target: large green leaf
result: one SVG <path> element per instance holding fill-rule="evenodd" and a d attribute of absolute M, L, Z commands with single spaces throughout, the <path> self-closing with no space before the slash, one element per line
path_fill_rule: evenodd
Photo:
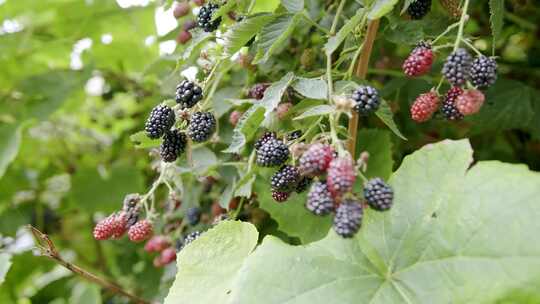
<path fill-rule="evenodd" d="M 180 251 L 177 258 L 177 266 L 178 270 L 175 281 L 169 291 L 168 295 L 165 299 L 164 304 L 197 303 L 224 303 L 224 299 L 228 298 L 236 276 L 245 259 L 256 246 L 258 235 L 256 228 L 248 223 L 232 221 L 225 221 L 214 228 L 206 232 L 196 240 Z"/>
<path fill-rule="evenodd" d="M 224 36 L 225 44 L 225 53 L 230 56 L 237 52 L 242 47 L 251 39 L 267 24 L 275 18 L 275 16 L 271 14 L 260 14 L 246 19 L 234 25 L 226 32 Z"/>
<path fill-rule="evenodd" d="M 394 208 L 384 213 L 368 210 L 365 214 L 362 228 L 355 238 L 347 240 L 341 238 L 331 231 L 326 238 L 305 246 L 291 246 L 269 235 L 251 255 L 239 254 L 225 273 L 215 274 L 223 268 L 210 266 L 223 261 L 221 256 L 207 258 L 209 252 L 221 251 L 224 236 L 217 237 L 215 246 L 200 246 L 200 250 L 178 258 L 181 270 L 184 262 L 194 266 L 190 276 L 179 276 L 176 282 L 188 291 L 174 303 L 200 303 L 200 295 L 213 294 L 212 300 L 221 303 L 337 303 L 493 303 L 510 299 L 527 299 L 523 303 L 537 303 L 540 299 L 540 290 L 536 287 L 540 282 L 540 243 L 533 231 L 540 230 L 540 222 L 536 220 L 540 212 L 540 174 L 528 170 L 526 166 L 506 164 L 495 161 L 480 162 L 471 167 L 473 152 L 468 141 L 445 141 L 427 146 L 405 158 L 399 170 L 389 180 L 395 192 Z M 226 283 L 226 293 L 215 294 L 216 287 L 207 285 L 209 275 Z M 235 234 L 227 238 L 229 248 L 245 245 L 245 240 L 234 242 Z"/>
<path fill-rule="evenodd" d="M 285 14 L 280 16 L 279 16 L 273 20 L 262 29 L 259 39 L 257 53 L 254 60 L 255 64 L 266 62 L 284 43 L 287 40 L 302 17 L 302 14 Z"/>
<path fill-rule="evenodd" d="M 9 165 L 13 161 L 17 155 L 21 143 L 22 125 L 18 124 L 12 124 L 0 127 L 0 179 L 1 179 Z"/>
<path fill-rule="evenodd" d="M 304 96 L 308 98 L 317 99 L 327 99 L 328 93 L 328 87 L 326 81 L 318 78 L 306 78 L 298 77 L 296 81 L 293 84 L 293 88 L 299 93 Z"/>
<path fill-rule="evenodd" d="M 290 12 L 295 13 L 297 13 L 303 10 L 304 8 L 304 0 L 281 0 L 281 4 Z"/>

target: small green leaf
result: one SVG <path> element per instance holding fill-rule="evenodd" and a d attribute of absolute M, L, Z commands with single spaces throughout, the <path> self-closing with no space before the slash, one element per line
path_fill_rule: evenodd
<path fill-rule="evenodd" d="M 499 38 L 502 31 L 504 20 L 504 0 L 489 0 L 490 14 L 490 22 L 493 36 L 494 44 Z"/>
<path fill-rule="evenodd" d="M 18 153 L 21 142 L 22 132 L 23 127 L 22 124 L 13 124 L 9 125 L 4 125 L 0 127 L 0 180 L 8 168 L 8 167 L 15 159 Z"/>
<path fill-rule="evenodd" d="M 6 276 L 12 264 L 11 259 L 11 255 L 6 253 L 0 253 L 0 286 L 4 281 Z"/>
<path fill-rule="evenodd" d="M 242 177 L 236 185 L 235 189 L 234 196 L 250 198 L 252 194 L 252 190 L 253 184 L 256 178 L 256 174 L 252 173 L 248 173 Z"/>
<path fill-rule="evenodd" d="M 249 110 L 244 113 L 235 127 L 233 133 L 231 143 L 227 149 L 222 151 L 225 153 L 240 153 L 247 142 L 256 132 L 264 119 L 265 110 L 262 104 L 257 104 L 252 106 Z"/>
<path fill-rule="evenodd" d="M 220 7 L 219 8 L 218 10 L 213 13 L 212 14 L 212 21 L 216 20 L 216 19 L 225 15 L 229 12 L 236 6 L 237 2 L 238 1 L 227 1 L 225 4 Z"/>
<path fill-rule="evenodd" d="M 271 14 L 258 14 L 241 21 L 241 22 L 235 24 L 228 29 L 224 36 L 225 53 L 227 56 L 231 56 L 239 50 L 263 28 L 268 23 L 275 19 L 275 16 Z"/>
<path fill-rule="evenodd" d="M 136 133 L 135 133 L 130 136 L 130 140 L 132 141 L 137 149 L 144 149 L 148 148 L 157 147 L 159 146 L 161 141 L 158 139 L 151 139 L 147 136 L 145 131 L 140 131 Z"/>
<path fill-rule="evenodd" d="M 375 0 L 371 7 L 369 12 L 368 15 L 368 19 L 373 20 L 378 19 L 391 12 L 394 7 L 398 2 L 398 0 Z"/>
<path fill-rule="evenodd" d="M 215 227 L 204 233 L 198 238 L 180 251 L 177 258 L 177 270 L 176 278 L 163 304 L 194 303 L 229 303 L 230 293 L 236 276 L 247 257 L 257 245 L 258 235 L 257 229 L 250 223 L 236 221 L 224 221 Z"/>
<path fill-rule="evenodd" d="M 303 10 L 304 8 L 304 0 L 281 0 L 281 4 L 290 12 L 293 13 L 297 13 Z"/>
<path fill-rule="evenodd" d="M 331 105 L 318 105 L 320 106 L 315 106 L 302 113 L 302 114 L 294 118 L 293 120 L 300 120 L 308 117 L 326 115 L 335 112 L 335 106 Z"/>
<path fill-rule="evenodd" d="M 353 17 L 343 25 L 336 35 L 329 38 L 327 42 L 324 47 L 326 55 L 329 55 L 333 53 L 349 35 L 356 27 L 361 21 L 365 14 L 365 10 L 359 9 Z"/>
<path fill-rule="evenodd" d="M 266 89 L 264 96 L 260 103 L 266 110 L 266 116 L 270 113 L 276 109 L 281 100 L 283 95 L 287 89 L 294 80 L 295 76 L 291 71 L 284 76 L 277 82 L 272 84 L 271 86 Z"/>
<path fill-rule="evenodd" d="M 231 183 L 229 183 L 222 193 L 219 199 L 219 204 L 222 208 L 227 209 L 229 208 L 229 204 L 233 197 L 236 182 L 235 180 Z"/>
<path fill-rule="evenodd" d="M 396 135 L 404 140 L 408 139 L 401 133 L 393 119 L 393 114 L 390 107 L 386 101 L 382 99 L 381 98 L 381 103 L 379 109 L 377 110 L 375 114 L 393 131 Z"/>
<path fill-rule="evenodd" d="M 326 81 L 316 78 L 313 79 L 307 78 L 298 77 L 296 81 L 293 84 L 293 88 L 299 93 L 304 96 L 308 98 L 317 99 L 327 99 L 328 89 Z"/>
<path fill-rule="evenodd" d="M 302 14 L 285 14 L 278 17 L 268 24 L 264 26 L 259 36 L 259 40 L 258 44 L 257 53 L 254 59 L 253 64 L 265 63 L 289 37 L 298 23 L 302 19 Z"/>
<path fill-rule="evenodd" d="M 216 155 L 211 150 L 206 147 L 202 146 L 195 149 L 193 149 L 192 153 L 193 169 L 197 174 L 201 175 L 207 172 L 211 168 L 216 165 L 217 165 L 218 161 Z"/>
<path fill-rule="evenodd" d="M 182 55 L 182 60 L 186 61 L 190 59 L 194 54 L 198 54 L 196 50 L 198 50 L 206 40 L 209 40 L 212 36 L 211 34 L 203 31 L 204 30 L 198 29 L 193 29 L 192 34 L 193 38 L 192 38 L 190 43 L 186 49 L 184 51 Z"/>

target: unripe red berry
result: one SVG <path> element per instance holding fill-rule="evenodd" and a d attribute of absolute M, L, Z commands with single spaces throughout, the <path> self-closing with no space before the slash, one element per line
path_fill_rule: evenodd
<path fill-rule="evenodd" d="M 278 119 L 283 120 L 287 115 L 289 111 L 293 106 L 293 104 L 289 102 L 285 102 L 287 103 L 283 103 L 279 104 L 276 110 L 278 118 Z"/>
<path fill-rule="evenodd" d="M 334 198 L 338 199 L 343 195 L 351 191 L 356 178 L 354 166 L 352 159 L 348 156 L 346 157 L 339 157 L 332 160 L 329 165 L 327 172 L 327 183 L 328 189 Z"/>
<path fill-rule="evenodd" d="M 429 92 L 420 95 L 415 101 L 412 105 L 410 110 L 412 119 L 418 122 L 424 122 L 430 119 L 437 110 L 439 102 L 439 98 L 435 92 Z"/>
<path fill-rule="evenodd" d="M 231 112 L 229 118 L 229 122 L 230 122 L 232 126 L 236 126 L 236 125 L 242 116 L 243 113 L 235 110 L 236 111 Z"/>
<path fill-rule="evenodd" d="M 156 256 L 153 260 L 153 263 L 154 267 L 159 268 L 164 266 L 166 264 L 162 261 L 161 256 L 162 255 L 160 255 Z"/>
<path fill-rule="evenodd" d="M 211 209 L 212 215 L 215 217 L 220 215 L 226 212 L 226 209 L 222 208 L 219 203 L 217 201 L 212 204 Z"/>
<path fill-rule="evenodd" d="M 144 248 L 146 252 L 159 252 L 170 246 L 170 242 L 163 236 L 154 236 L 147 241 Z"/>
<path fill-rule="evenodd" d="M 174 7 L 173 14 L 176 19 L 177 17 L 177 19 L 187 15 L 190 12 L 191 8 L 188 2 L 182 2 L 180 3 L 179 3 Z"/>
<path fill-rule="evenodd" d="M 311 176 L 316 176 L 325 173 L 330 163 L 334 156 L 334 150 L 331 146 L 320 143 L 315 143 L 310 146 L 303 154 L 299 161 L 299 170 L 302 175 Z"/>
<path fill-rule="evenodd" d="M 426 74 L 430 69 L 433 63 L 434 57 L 433 51 L 430 47 L 420 46 L 414 49 L 409 56 L 404 62 L 402 67 L 405 74 L 410 77 L 420 76 Z"/>
<path fill-rule="evenodd" d="M 194 3 L 198 6 L 203 6 L 205 2 L 204 0 L 193 0 Z"/>
<path fill-rule="evenodd" d="M 176 252 L 174 248 L 170 247 L 168 247 L 161 252 L 160 259 L 162 263 L 167 264 L 168 264 L 176 260 Z"/>
<path fill-rule="evenodd" d="M 186 43 L 190 40 L 191 40 L 192 36 L 190 32 L 188 31 L 183 30 L 181 31 L 180 31 L 177 37 L 177 43 L 181 44 L 185 44 Z"/>
<path fill-rule="evenodd" d="M 484 94 L 481 91 L 474 89 L 464 91 L 461 95 L 457 97 L 456 102 L 456 106 L 460 113 L 464 115 L 470 115 L 474 114 L 478 112 L 482 106 L 485 100 Z"/>
<path fill-rule="evenodd" d="M 134 242 L 140 242 L 145 240 L 149 238 L 153 233 L 153 226 L 151 222 L 147 220 L 143 220 L 138 222 L 129 228 L 128 235 L 130 240 Z"/>
<path fill-rule="evenodd" d="M 93 233 L 94 238 L 97 240 L 105 240 L 110 238 L 114 234 L 116 226 L 114 215 L 111 215 L 106 218 L 98 222 L 94 228 Z"/>
<path fill-rule="evenodd" d="M 113 219 L 113 232 L 112 237 L 114 238 L 118 238 L 125 234 L 127 230 L 128 222 L 128 215 L 124 212 L 120 212 L 120 213 L 112 215 Z"/>

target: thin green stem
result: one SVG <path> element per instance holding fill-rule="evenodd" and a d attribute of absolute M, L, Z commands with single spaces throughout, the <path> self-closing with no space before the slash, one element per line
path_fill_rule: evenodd
<path fill-rule="evenodd" d="M 240 201 L 236 210 L 233 217 L 235 220 L 239 218 L 238 217 L 243 207 L 245 200 L 245 198 L 243 197 L 241 197 Z"/>
<path fill-rule="evenodd" d="M 463 42 L 478 55 L 481 56 L 483 55 L 480 51 L 476 49 L 477 48 L 466 39 L 462 38 L 461 41 Z"/>
<path fill-rule="evenodd" d="M 346 0 L 341 0 L 341 1 L 337 9 L 336 14 L 333 21 L 330 31 L 330 36 L 332 36 L 335 34 L 339 19 L 344 7 Z"/>
<path fill-rule="evenodd" d="M 302 15 L 306 21 L 316 28 L 324 33 L 324 34 L 329 35 L 330 35 L 330 32 L 325 28 L 321 26 L 313 20 L 307 15 L 305 11 L 304 11 Z"/>
<path fill-rule="evenodd" d="M 456 51 L 459 48 L 460 42 L 463 36 L 463 31 L 465 22 L 468 17 L 467 13 L 469 2 L 469 0 L 464 0 L 463 8 L 462 9 L 462 14 L 459 23 L 459 28 L 457 37 L 454 45 L 454 49 L 452 50 Z"/>
<path fill-rule="evenodd" d="M 457 22 L 451 25 L 443 32 L 432 41 L 433 46 L 439 39 L 443 37 L 452 30 L 460 25 L 460 22 Z"/>

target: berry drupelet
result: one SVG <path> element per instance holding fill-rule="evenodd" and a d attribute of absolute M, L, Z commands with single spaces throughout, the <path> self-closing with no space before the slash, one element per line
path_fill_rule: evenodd
<path fill-rule="evenodd" d="M 341 203 L 336 210 L 336 212 L 333 223 L 333 228 L 336 233 L 342 237 L 347 238 L 351 238 L 357 233 L 360 228 L 362 220 L 363 212 L 362 206 L 357 200 L 348 199 L 341 202 Z"/>
<path fill-rule="evenodd" d="M 221 17 L 219 17 L 213 21 L 212 20 L 213 15 L 220 7 L 216 4 L 211 3 L 207 5 L 202 7 L 201 8 L 197 17 L 197 25 L 201 28 L 206 32 L 211 32 L 216 31 L 219 26 L 221 22 Z"/>
<path fill-rule="evenodd" d="M 368 115 L 376 111 L 380 104 L 380 100 L 378 91 L 374 88 L 370 86 L 361 86 L 353 92 L 352 97 L 354 104 L 353 108 L 358 114 L 363 115 Z"/>
<path fill-rule="evenodd" d="M 314 214 L 320 216 L 326 215 L 330 213 L 334 210 L 334 201 L 328 189 L 328 187 L 325 181 L 318 181 L 313 183 L 307 196 L 306 208 Z"/>
<path fill-rule="evenodd" d="M 164 162 L 173 162 L 185 151 L 187 143 L 187 139 L 186 135 L 182 132 L 178 130 L 171 130 L 166 133 L 160 146 L 160 156 Z"/>
<path fill-rule="evenodd" d="M 148 137 L 154 139 L 160 138 L 167 131 L 174 125 L 175 121 L 175 115 L 173 110 L 169 107 L 165 105 L 159 105 L 153 108 L 146 122 L 145 126 L 145 130 Z"/>
<path fill-rule="evenodd" d="M 187 80 L 183 80 L 180 84 L 177 85 L 176 90 L 175 98 L 176 102 L 180 105 L 181 109 L 191 108 L 199 102 L 203 97 L 202 91 L 201 87 L 197 85 L 193 82 Z"/>
<path fill-rule="evenodd" d="M 380 178 L 375 178 L 370 180 L 365 184 L 364 191 L 364 196 L 369 206 L 375 210 L 380 211 L 384 211 L 390 209 L 392 205 L 393 201 L 394 194 L 392 188 L 387 184 Z"/>
<path fill-rule="evenodd" d="M 207 140 L 211 137 L 215 130 L 216 126 L 216 120 L 212 113 L 208 112 L 195 112 L 191 117 L 188 130 L 188 135 L 191 140 L 195 142 L 203 142 Z"/>

